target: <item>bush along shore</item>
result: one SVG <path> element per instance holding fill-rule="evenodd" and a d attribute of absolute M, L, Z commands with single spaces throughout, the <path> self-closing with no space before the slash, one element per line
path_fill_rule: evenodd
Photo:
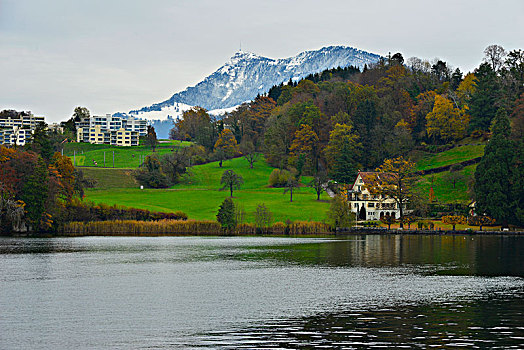
<path fill-rule="evenodd" d="M 119 220 L 105 221 L 81 222 L 69 222 L 64 224 L 60 229 L 58 234 L 62 236 L 138 236 L 185 235 L 255 235 L 259 234 L 266 235 L 319 235 L 332 234 L 333 232 L 328 224 L 317 222 L 311 222 L 301 221 L 289 223 L 277 222 L 267 227 L 258 227 L 254 224 L 248 223 L 239 224 L 235 227 L 231 229 L 224 229 L 219 222 L 213 221 L 177 220 L 165 219 L 156 221 Z"/>
<path fill-rule="evenodd" d="M 197 236 L 249 236 L 260 235 L 295 236 L 370 234 L 400 234 L 447 235 L 451 234 L 488 235 L 524 235 L 524 231 L 476 230 L 467 229 L 463 230 L 407 229 L 402 230 L 396 229 L 388 229 L 384 227 L 360 227 L 332 229 L 327 223 L 299 221 L 290 223 L 276 222 L 268 227 L 262 228 L 250 223 L 239 224 L 233 229 L 225 229 L 217 221 L 205 220 L 200 221 L 192 220 L 180 220 L 165 219 L 156 221 L 120 220 L 84 222 L 70 222 L 63 225 L 57 235 L 68 237 L 93 236 L 180 236 L 184 235 Z"/>

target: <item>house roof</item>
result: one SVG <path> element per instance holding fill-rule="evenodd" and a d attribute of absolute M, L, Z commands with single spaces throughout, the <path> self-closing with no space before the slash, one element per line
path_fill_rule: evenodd
<path fill-rule="evenodd" d="M 355 180 L 351 188 L 352 190 L 355 186 L 359 175 L 362 179 L 365 187 L 374 183 L 375 175 L 379 180 L 382 179 L 387 179 L 388 177 L 393 178 L 395 174 L 389 173 L 369 172 L 365 172 L 359 171 Z"/>

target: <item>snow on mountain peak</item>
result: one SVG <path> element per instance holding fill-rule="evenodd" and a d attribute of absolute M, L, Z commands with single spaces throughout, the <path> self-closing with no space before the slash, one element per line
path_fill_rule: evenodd
<path fill-rule="evenodd" d="M 273 86 L 289 80 L 289 79 L 298 80 L 315 73 L 328 69 L 353 65 L 361 68 L 366 64 L 370 64 L 379 60 L 380 56 L 353 48 L 342 46 L 328 46 L 318 50 L 306 51 L 290 58 L 273 59 L 257 55 L 253 53 L 239 50 L 223 65 L 217 70 L 195 86 L 186 89 L 173 95 L 170 99 L 139 110 L 130 111 L 129 114 L 140 118 L 157 119 L 176 118 L 192 106 L 200 106 L 210 110 L 228 110 L 246 101 L 252 100 L 259 94 L 266 93 Z"/>

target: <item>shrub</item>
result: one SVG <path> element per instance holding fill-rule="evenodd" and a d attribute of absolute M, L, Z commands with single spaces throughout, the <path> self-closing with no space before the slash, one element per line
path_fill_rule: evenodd
<path fill-rule="evenodd" d="M 293 175 L 287 170 L 281 170 L 277 168 L 273 170 L 269 177 L 269 186 L 271 187 L 275 187 L 279 188 L 281 187 L 285 187 L 288 182 L 289 178 Z"/>
<path fill-rule="evenodd" d="M 266 232 L 269 228 L 271 224 L 272 218 L 272 214 L 269 210 L 265 205 L 263 202 L 262 204 L 258 204 L 256 210 L 254 214 L 255 224 L 256 228 L 262 232 Z"/>
<path fill-rule="evenodd" d="M 495 224 L 495 220 L 487 216 L 470 216 L 467 221 L 469 225 L 474 226 L 479 226 L 479 228 L 482 232 L 482 227 L 485 226 L 491 226 Z"/>

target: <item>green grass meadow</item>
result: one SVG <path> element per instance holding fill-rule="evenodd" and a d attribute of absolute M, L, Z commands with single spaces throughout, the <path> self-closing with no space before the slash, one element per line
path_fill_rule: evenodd
<path fill-rule="evenodd" d="M 157 154 L 163 154 L 168 153 L 179 147 L 184 147 L 190 145 L 190 142 L 180 141 L 170 141 L 162 141 L 157 147 L 154 154 L 149 146 L 144 145 L 133 147 L 125 147 L 106 145 L 97 145 L 86 143 L 70 143 L 64 144 L 64 154 L 74 160 L 75 165 L 80 167 L 84 166 L 95 167 L 94 162 L 95 160 L 97 163 L 96 167 L 104 168 L 104 153 L 105 155 L 105 166 L 109 168 L 113 168 L 113 151 L 115 160 L 114 165 L 115 168 L 138 168 L 141 159 L 148 155 Z"/>
<path fill-rule="evenodd" d="M 247 161 L 241 158 L 224 161 L 221 169 L 216 162 L 192 167 L 182 182 L 169 189 L 148 189 L 140 190 L 138 184 L 131 188 L 115 188 L 113 183 L 106 188 L 101 187 L 87 191 L 87 199 L 97 203 L 117 204 L 126 206 L 166 212 L 181 210 L 188 214 L 189 218 L 198 220 L 205 219 L 214 220 L 219 207 L 223 200 L 229 196 L 229 191 L 220 191 L 220 177 L 225 170 L 231 169 L 243 176 L 244 184 L 240 190 L 233 191 L 235 204 L 243 208 L 246 213 L 246 222 L 252 222 L 254 212 L 258 204 L 264 203 L 273 214 L 273 221 L 299 220 L 312 221 L 324 221 L 329 207 L 329 197 L 324 193 L 320 201 L 316 201 L 316 195 L 313 190 L 305 185 L 297 190 L 293 195 L 293 202 L 290 202 L 289 193 L 283 195 L 284 189 L 267 187 L 269 176 L 273 168 L 268 166 L 262 159 L 255 163 L 251 170 Z M 310 178 L 305 177 L 302 181 L 304 185 Z M 102 171 L 110 172 L 114 169 L 103 169 Z"/>
<path fill-rule="evenodd" d="M 455 184 L 455 188 L 453 188 L 453 184 L 446 178 L 449 173 L 448 171 L 439 173 L 426 175 L 422 177 L 418 184 L 419 189 L 424 196 L 429 197 L 430 188 L 433 187 L 435 195 L 437 201 L 443 203 L 468 203 L 470 200 L 467 190 L 467 179 L 474 174 L 477 164 L 465 167 L 461 172 L 462 174 L 462 179 Z"/>
<path fill-rule="evenodd" d="M 444 152 L 433 154 L 430 153 L 426 154 L 416 161 L 416 166 L 417 170 L 426 170 L 462 162 L 471 159 L 482 156 L 484 153 L 484 149 L 485 145 L 467 145 L 456 147 Z"/>
<path fill-rule="evenodd" d="M 293 194 L 293 202 L 289 202 L 289 193 L 283 194 L 284 189 L 267 187 L 269 176 L 273 169 L 261 158 L 251 170 L 247 161 L 243 157 L 224 161 L 221 169 L 216 162 L 191 167 L 180 183 L 168 189 L 147 189 L 141 190 L 132 175 L 133 168 L 138 167 L 139 155 L 144 156 L 152 153 L 149 147 L 143 146 L 128 148 L 114 147 L 106 145 L 68 144 L 63 152 L 70 157 L 75 149 L 78 161 L 80 154 L 90 166 L 94 158 L 98 163 L 98 167 L 82 167 L 86 177 L 96 179 L 98 183 L 96 188 L 87 191 L 87 200 L 97 203 L 115 204 L 164 212 L 183 211 L 192 219 L 201 220 L 214 220 L 218 209 L 223 200 L 230 195 L 228 191 L 220 191 L 220 177 L 225 170 L 231 169 L 243 177 L 244 185 L 234 192 L 234 202 L 246 211 L 246 222 L 253 222 L 254 212 L 258 204 L 264 203 L 273 214 L 273 221 L 299 220 L 310 221 L 324 221 L 329 207 L 329 197 L 324 193 L 321 197 L 321 201 L 317 201 L 315 192 L 305 184 L 312 178 L 302 177 L 302 186 Z M 442 203 L 462 202 L 466 204 L 469 200 L 466 181 L 475 171 L 476 165 L 463 168 L 463 179 L 457 182 L 455 188 L 446 178 L 448 172 L 434 174 L 423 176 L 418 184 L 421 194 L 429 196 L 429 191 L 432 186 L 437 200 Z M 484 145 L 466 145 L 436 154 L 425 154 L 417 162 L 417 170 L 433 168 L 456 163 L 483 155 Z M 156 153 L 161 154 L 171 152 L 173 148 L 188 146 L 188 142 L 171 141 L 159 145 Z M 106 151 L 106 166 L 112 166 L 112 152 L 115 151 L 115 169 L 103 167 L 103 151 Z"/>

